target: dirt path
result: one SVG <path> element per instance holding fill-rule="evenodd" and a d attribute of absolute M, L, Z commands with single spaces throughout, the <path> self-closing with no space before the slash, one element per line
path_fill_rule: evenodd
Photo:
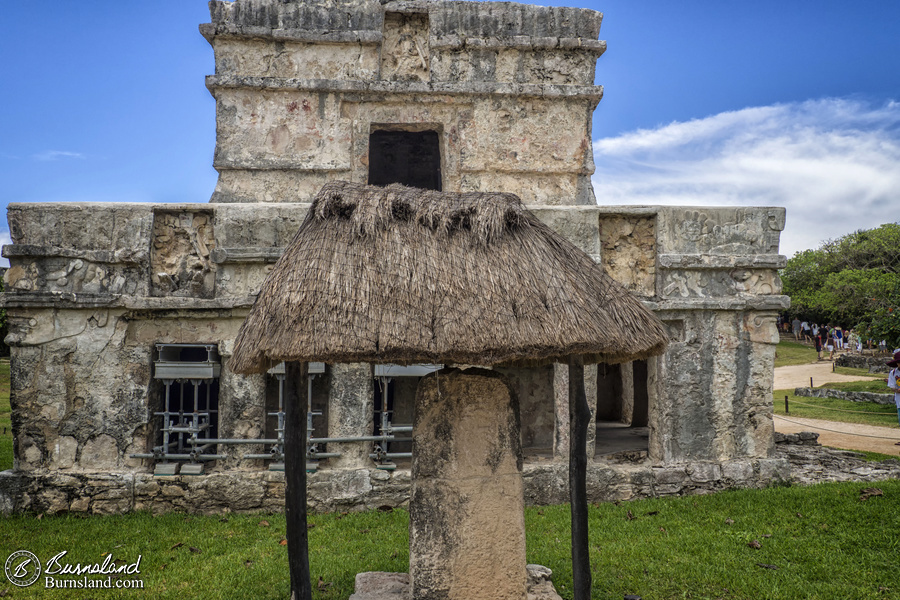
<path fill-rule="evenodd" d="M 882 427 L 775 415 L 775 430 L 782 433 L 797 433 L 803 431 L 812 431 L 820 434 L 819 441 L 822 445 L 845 449 L 870 451 L 896 456 L 900 455 L 900 447 L 894 444 L 900 440 L 900 427 Z M 803 365 L 781 367 L 775 368 L 774 389 L 778 390 L 809 386 L 811 376 L 815 387 L 827 383 L 865 380 L 869 377 L 838 374 L 832 372 L 832 363 L 828 361 Z"/>
<path fill-rule="evenodd" d="M 801 418 L 790 416 L 774 415 L 775 430 L 781 433 L 798 433 L 802 431 L 811 431 L 820 434 L 818 442 L 825 446 L 854 450 L 862 450 L 881 453 L 893 456 L 900 456 L 900 447 L 894 444 L 900 440 L 900 427 L 884 427 Z"/>
<path fill-rule="evenodd" d="M 832 362 L 824 361 L 810 364 L 780 367 L 775 368 L 774 390 L 791 389 L 798 387 L 809 387 L 811 376 L 815 387 L 825 383 L 857 381 L 871 379 L 867 377 L 840 374 L 832 372 Z"/>

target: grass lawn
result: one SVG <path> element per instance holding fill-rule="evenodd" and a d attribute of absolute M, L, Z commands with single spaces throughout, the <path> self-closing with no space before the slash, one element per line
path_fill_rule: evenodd
<path fill-rule="evenodd" d="M 855 452 L 861 455 L 865 461 L 872 462 L 881 462 L 887 460 L 897 459 L 897 456 L 890 455 L 874 452 L 859 450 L 852 450 L 852 452 Z"/>
<path fill-rule="evenodd" d="M 878 374 L 880 373 L 871 373 L 866 369 L 847 367 L 835 366 L 833 371 L 839 374 L 869 377 L 874 379 L 883 380 L 887 377 L 886 373 Z"/>
<path fill-rule="evenodd" d="M 822 384 L 817 387 L 839 390 L 849 392 L 868 392 L 886 394 L 890 394 L 891 392 L 883 378 L 880 378 L 867 381 L 841 382 L 837 382 Z"/>
<path fill-rule="evenodd" d="M 10 366 L 9 359 L 0 359 L 0 471 L 12 468 L 13 464 L 13 438 L 11 428 L 10 387 Z"/>
<path fill-rule="evenodd" d="M 775 414 L 850 423 L 862 424 L 898 428 L 897 409 L 892 405 L 881 405 L 870 402 L 854 402 L 830 398 L 820 398 L 795 396 L 792 390 L 776 390 L 773 395 L 773 401 Z M 788 396 L 789 413 L 785 413 L 784 397 Z M 829 384 L 822 387 L 830 387 L 836 384 Z"/>
<path fill-rule="evenodd" d="M 871 484 L 851 483 L 722 492 L 715 495 L 644 500 L 590 507 L 590 540 L 594 598 L 621 598 L 627 593 L 655 599 L 829 599 L 900 598 L 900 569 L 896 568 L 900 541 L 900 480 Z M 111 552 L 120 564 L 134 562 L 139 554 L 144 590 L 45 590 L 40 583 L 24 589 L 7 586 L 9 598 L 124 598 L 195 599 L 224 598 L 283 599 L 289 595 L 283 515 L 237 515 L 204 517 L 175 514 L 154 517 L 144 512 L 119 516 L 94 517 L 17 515 L 0 521 L 0 559 L 19 549 L 28 549 L 44 560 L 66 549 L 69 562 L 99 563 Z M 402 511 L 310 515 L 311 568 L 314 599 L 348 598 L 356 572 L 371 570 L 406 571 L 408 567 L 408 514 Z M 554 581 L 563 598 L 571 598 L 568 506 L 526 509 L 528 561 L 546 565 L 554 571 Z M 861 488 L 878 487 L 884 494 L 860 501 Z"/>
<path fill-rule="evenodd" d="M 798 365 L 813 363 L 817 362 L 817 354 L 815 349 L 798 342 L 786 341 L 781 341 L 776 345 L 775 367 Z"/>

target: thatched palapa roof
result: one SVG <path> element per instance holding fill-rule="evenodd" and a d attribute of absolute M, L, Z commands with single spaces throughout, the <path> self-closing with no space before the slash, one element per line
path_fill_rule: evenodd
<path fill-rule="evenodd" d="M 515 195 L 502 193 L 444 193 L 393 185 L 383 188 L 334 181 L 325 185 L 316 197 L 303 224 L 268 277 L 237 338 L 230 366 L 238 373 L 262 372 L 281 361 L 480 364 L 565 362 L 570 355 L 583 355 L 585 362 L 625 362 L 661 353 L 668 341 L 661 321 L 605 273 L 589 256 L 536 219 Z"/>

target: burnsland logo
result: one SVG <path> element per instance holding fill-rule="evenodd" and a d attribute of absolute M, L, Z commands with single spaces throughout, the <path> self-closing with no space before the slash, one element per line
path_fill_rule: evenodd
<path fill-rule="evenodd" d="M 46 561 L 46 566 L 42 569 L 41 563 L 35 554 L 25 550 L 20 550 L 10 555 L 5 564 L 5 573 L 10 582 L 17 586 L 24 587 L 31 585 L 44 573 L 44 588 L 88 589 L 103 588 L 143 588 L 143 580 L 130 577 L 140 573 L 141 554 L 133 563 L 117 564 L 111 554 L 107 554 L 102 563 L 71 563 L 64 560 L 69 551 L 62 551 Z"/>
<path fill-rule="evenodd" d="M 8 558 L 5 564 L 5 572 L 9 581 L 15 585 L 21 587 L 26 587 L 34 583 L 40 575 L 42 570 L 41 564 L 36 555 L 28 551 L 20 550 L 11 554 Z"/>

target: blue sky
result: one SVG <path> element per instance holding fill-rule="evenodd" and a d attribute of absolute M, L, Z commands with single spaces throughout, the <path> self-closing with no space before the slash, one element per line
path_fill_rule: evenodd
<path fill-rule="evenodd" d="M 595 113 L 593 135 L 597 167 L 594 182 L 599 204 L 772 205 L 788 207 L 788 220 L 780 249 L 787 255 L 857 229 L 900 220 L 900 3 L 889 0 L 724 2 L 719 0 L 577 0 L 542 4 L 580 6 L 605 12 L 601 36 L 610 48 L 598 61 L 597 80 L 606 93 Z M 153 2 L 94 0 L 87 2 L 4 2 L 0 43 L 0 207 L 12 202 L 96 201 L 207 202 L 217 179 L 211 165 L 215 139 L 214 103 L 204 86 L 204 76 L 213 72 L 212 50 L 196 28 L 208 19 L 207 0 L 157 0 Z M 9 240 L 5 222 L 0 225 L 0 241 Z"/>

